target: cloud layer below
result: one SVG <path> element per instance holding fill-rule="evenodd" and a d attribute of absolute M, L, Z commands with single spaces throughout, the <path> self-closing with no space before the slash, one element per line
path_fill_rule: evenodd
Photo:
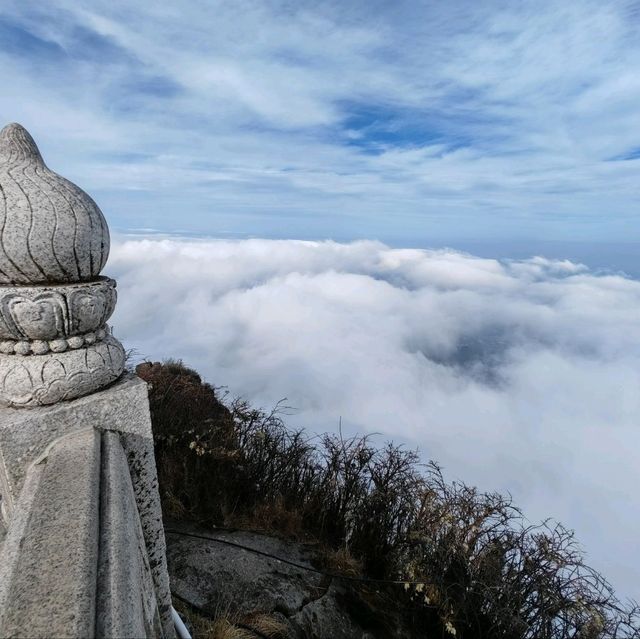
<path fill-rule="evenodd" d="M 622 594 L 639 597 L 637 564 L 639 516 L 640 380 L 640 282 L 616 276 L 597 276 L 579 264 L 536 258 L 519 261 L 497 261 L 449 251 L 393 249 L 376 242 L 349 243 L 254 240 L 232 241 L 117 239 L 107 272 L 119 279 L 120 301 L 113 321 L 117 335 L 146 358 L 178 357 L 201 372 L 208 380 L 267 408 L 283 397 L 298 410 L 289 422 L 315 431 L 336 430 L 340 418 L 347 431 L 375 432 L 420 448 L 424 457 L 441 461 L 448 475 L 490 490 L 510 491 L 532 520 L 552 516 L 575 528 L 595 567 L 609 577 Z"/>

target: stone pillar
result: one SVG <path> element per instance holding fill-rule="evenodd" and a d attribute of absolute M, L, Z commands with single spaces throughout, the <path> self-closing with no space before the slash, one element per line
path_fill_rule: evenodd
<path fill-rule="evenodd" d="M 47 168 L 32 137 L 21 125 L 11 124 L 0 131 L 0 508 L 0 637 L 174 637 L 170 595 L 146 384 L 134 376 L 124 373 L 125 352 L 106 324 L 116 305 L 116 282 L 100 275 L 109 254 L 109 230 L 100 209 L 84 191 Z"/>

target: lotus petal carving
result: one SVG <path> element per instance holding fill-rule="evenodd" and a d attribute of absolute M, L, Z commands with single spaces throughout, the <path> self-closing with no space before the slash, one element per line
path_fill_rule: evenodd
<path fill-rule="evenodd" d="M 62 339 L 99 330 L 110 317 L 115 307 L 116 299 L 115 281 L 108 278 L 101 278 L 94 282 L 73 284 L 53 285 L 45 287 L 0 287 L 0 340 L 35 340 L 50 341 Z"/>

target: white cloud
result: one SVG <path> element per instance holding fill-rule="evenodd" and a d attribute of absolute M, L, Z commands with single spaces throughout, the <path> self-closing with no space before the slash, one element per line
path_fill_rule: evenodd
<path fill-rule="evenodd" d="M 237 241 L 187 241 L 120 238 L 114 246 L 107 273 L 118 277 L 120 298 L 114 322 L 117 335 L 147 358 L 180 357 L 209 379 L 267 408 L 283 397 L 299 410 L 289 421 L 317 431 L 334 430 L 340 418 L 347 429 L 379 433 L 420 447 L 425 457 L 443 462 L 448 474 L 487 489 L 510 490 L 532 520 L 552 516 L 575 528 L 592 561 L 626 595 L 638 596 L 637 540 L 640 472 L 638 465 L 640 398 L 640 282 L 620 277 L 597 276 L 575 263 L 542 259 L 500 262 L 447 251 L 392 249 L 375 242 L 350 243 L 251 240 Z"/>

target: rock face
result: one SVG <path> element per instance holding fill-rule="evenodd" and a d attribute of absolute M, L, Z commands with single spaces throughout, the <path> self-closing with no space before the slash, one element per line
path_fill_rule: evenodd
<path fill-rule="evenodd" d="M 84 191 L 47 168 L 33 139 L 19 124 L 8 124 L 0 133 L 0 405 L 16 407 L 45 405 L 91 393 L 115 381 L 123 373 L 125 354 L 121 344 L 111 336 L 106 323 L 116 307 L 116 286 L 113 280 L 99 276 L 109 254 L 109 230 L 100 209 Z"/>
<path fill-rule="evenodd" d="M 173 593 L 213 616 L 226 613 L 231 619 L 242 619 L 254 613 L 272 613 L 286 624 L 292 639 L 404 639 L 411 636 L 401 628 L 398 621 L 384 619 L 343 580 L 326 576 L 305 568 L 313 569 L 311 548 L 256 533 L 243 531 L 204 533 L 193 527 L 170 522 L 165 525 L 167 540 L 167 557 Z M 287 560 L 305 567 L 301 568 L 224 543 L 219 543 L 196 537 L 190 534 L 211 535 L 222 541 L 249 547 Z"/>

